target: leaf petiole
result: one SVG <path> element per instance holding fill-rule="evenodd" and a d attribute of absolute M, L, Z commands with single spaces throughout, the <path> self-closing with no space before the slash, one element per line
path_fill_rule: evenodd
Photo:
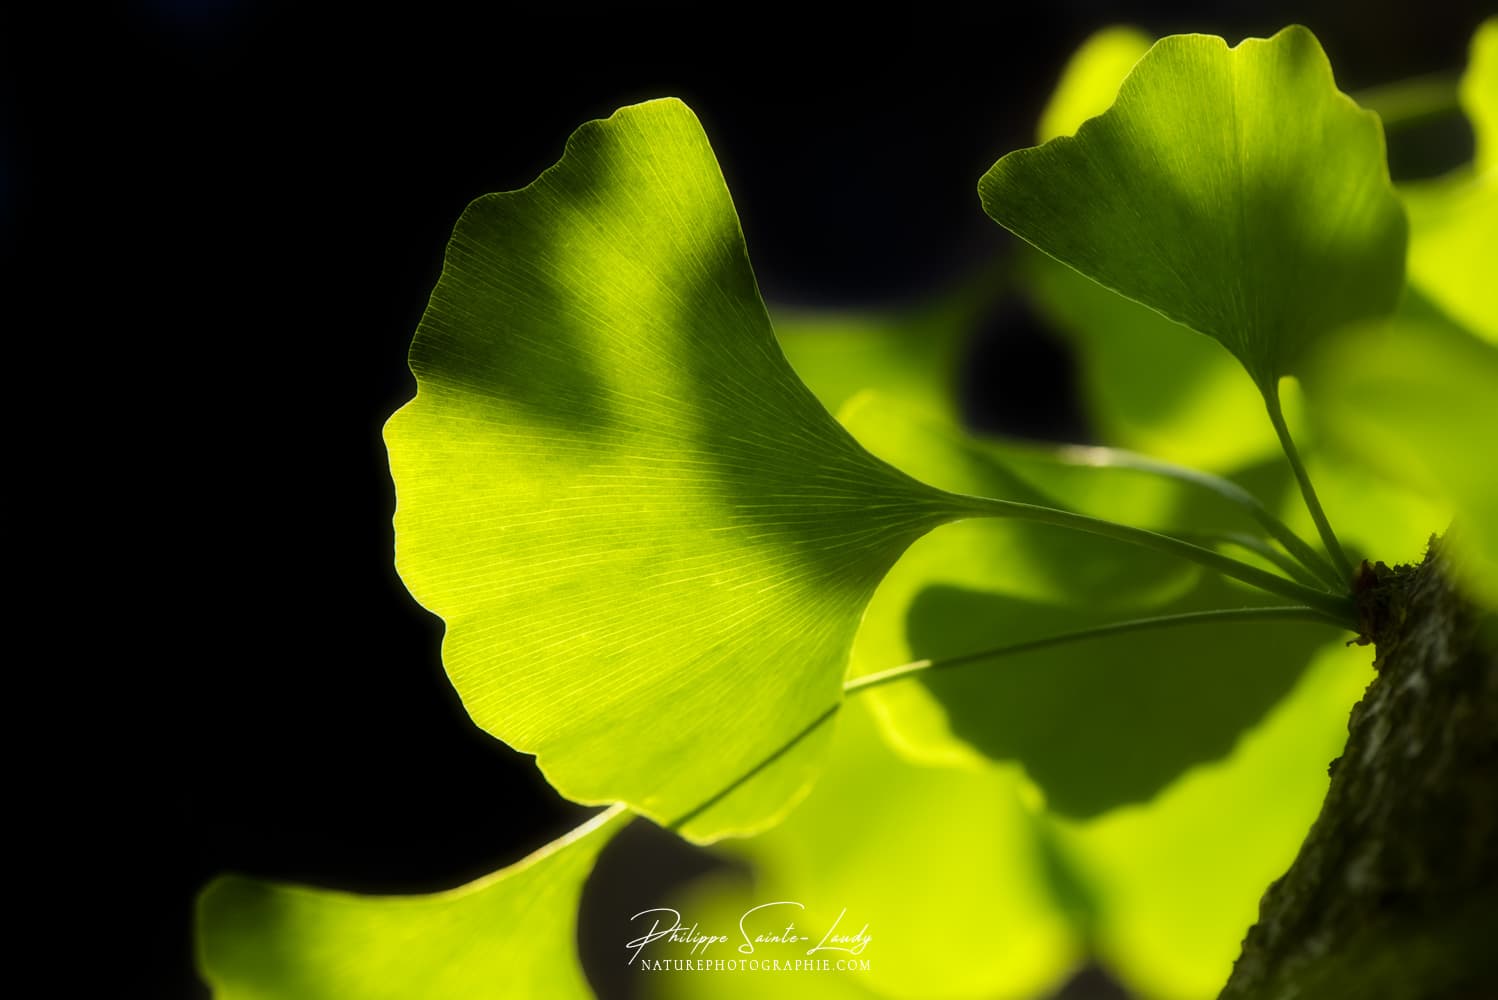
<path fill-rule="evenodd" d="M 1180 538 L 1069 511 L 1019 502 L 953 494 L 954 498 L 966 502 L 968 509 L 978 516 L 1012 517 L 1100 535 L 1128 543 L 1154 549 L 1193 561 L 1268 592 L 1291 598 L 1314 608 L 1342 626 L 1355 629 L 1355 610 L 1351 596 L 1330 593 L 1310 587 Z"/>
<path fill-rule="evenodd" d="M 1304 501 L 1330 557 L 1341 576 L 1340 587 L 1350 589 L 1353 572 L 1320 503 L 1308 473 L 1303 464 L 1284 418 L 1277 387 L 1265 390 L 1263 394 L 1269 417 L 1296 478 Z"/>
<path fill-rule="evenodd" d="M 1075 446 L 1062 449 L 1057 456 L 1070 464 L 1131 469 L 1186 483 L 1208 491 L 1240 507 L 1307 569 L 1339 591 L 1347 587 L 1347 578 L 1338 573 L 1328 560 L 1302 539 L 1284 522 L 1273 514 L 1256 496 L 1230 480 L 1194 469 L 1120 449 L 1092 446 Z"/>
<path fill-rule="evenodd" d="M 1348 623 L 1312 607 L 1300 606 L 1205 610 L 1127 620 L 985 649 L 947 658 L 918 660 L 845 681 L 841 699 L 823 711 L 776 749 L 712 796 L 668 825 L 669 829 L 678 830 L 723 800 L 785 755 L 836 715 L 849 698 L 869 690 L 936 670 L 950 669 L 986 660 L 1015 655 L 1074 642 L 1093 640 L 1145 630 L 1183 626 L 1233 623 L 1306 622 L 1346 628 Z"/>
<path fill-rule="evenodd" d="M 1288 577 L 1308 586 L 1317 587 L 1322 585 L 1323 581 L 1319 580 L 1304 566 L 1259 536 L 1241 532 L 1181 532 L 1176 535 L 1184 540 L 1205 545 L 1217 544 L 1235 546 L 1258 555 L 1281 569 Z"/>

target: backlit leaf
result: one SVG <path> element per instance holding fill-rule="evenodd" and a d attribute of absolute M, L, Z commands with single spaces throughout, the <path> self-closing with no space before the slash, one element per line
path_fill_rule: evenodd
<path fill-rule="evenodd" d="M 1490 18 L 1480 27 L 1472 42 L 1470 62 L 1460 84 L 1460 100 L 1474 130 L 1475 152 L 1473 164 L 1438 179 L 1401 185 L 1400 190 L 1410 216 L 1409 280 L 1454 320 L 1491 341 L 1498 342 L 1498 249 L 1498 18 Z"/>
<path fill-rule="evenodd" d="M 951 503 L 864 453 L 797 379 L 777 346 L 752 273 L 735 211 L 700 124 L 684 104 L 666 99 L 628 108 L 576 131 L 561 161 L 524 190 L 479 198 L 461 217 L 410 354 L 419 392 L 385 428 L 397 493 L 397 567 L 415 597 L 445 620 L 444 665 L 476 723 L 518 749 L 535 754 L 552 785 L 577 802 L 621 802 L 664 824 L 691 813 L 836 702 L 854 630 L 873 586 L 910 541 L 955 512 Z M 818 746 L 812 739 L 686 825 L 686 834 L 704 839 L 769 823 L 808 785 Z"/>
<path fill-rule="evenodd" d="M 1075 134 L 1003 156 L 979 184 L 985 210 L 1006 228 L 1094 280 L 1221 342 L 1241 361 L 1263 391 L 1270 392 L 1312 340 L 1346 323 L 1390 311 L 1398 299 L 1403 275 L 1406 221 L 1388 179 L 1380 121 L 1337 90 L 1325 55 L 1309 30 L 1291 26 L 1268 40 L 1250 39 L 1231 50 L 1216 36 L 1188 35 L 1162 39 L 1137 63 L 1109 111 L 1084 123 Z"/>
<path fill-rule="evenodd" d="M 577 908 L 583 885 L 601 848 L 630 818 L 626 811 L 615 807 L 514 865 L 453 891 L 421 896 L 377 897 L 269 883 L 237 876 L 221 877 L 204 890 L 198 905 L 199 965 L 217 1000 L 505 1000 L 521 997 L 588 1000 L 592 995 L 580 968 L 575 946 Z"/>

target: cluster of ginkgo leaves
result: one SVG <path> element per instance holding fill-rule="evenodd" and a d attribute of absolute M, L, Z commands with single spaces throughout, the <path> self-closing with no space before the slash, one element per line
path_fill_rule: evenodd
<path fill-rule="evenodd" d="M 700 124 L 679 101 L 649 101 L 578 129 L 560 161 L 525 190 L 480 198 L 461 217 L 409 358 L 420 388 L 385 431 L 398 491 L 397 566 L 414 595 L 447 623 L 443 663 L 476 723 L 536 761 L 562 796 L 610 807 L 563 839 L 479 882 L 429 897 L 369 897 L 224 877 L 199 902 L 200 967 L 219 998 L 590 997 L 574 948 L 578 898 L 600 849 L 635 815 L 749 862 L 754 878 L 714 876 L 677 903 L 690 920 L 733 927 L 744 907 L 775 898 L 805 900 L 807 926 L 827 925 L 844 907 L 876 937 L 869 970 L 777 981 L 776 997 L 1042 997 L 1091 957 L 1144 997 L 1208 996 L 1222 984 L 1265 886 L 1287 866 L 1318 808 L 1350 708 L 1370 676 L 1368 650 L 1343 645 L 1357 625 L 1347 588 L 1357 559 L 1411 560 L 1445 527 L 1473 598 L 1498 608 L 1498 473 L 1488 456 L 1498 424 L 1498 20 L 1480 28 L 1458 94 L 1475 133 L 1475 162 L 1445 178 L 1393 187 L 1379 117 L 1339 92 L 1315 37 L 1299 27 L 1230 48 L 1217 38 L 1102 31 L 1073 57 L 1039 126 L 1041 146 L 1005 155 L 980 182 L 983 209 L 1038 250 L 1017 247 L 1001 283 L 990 273 L 920 308 L 884 315 L 768 313 L 759 295 L 733 206 Z M 1020 295 L 1076 345 L 1092 423 L 1112 447 L 1056 448 L 969 436 L 957 420 L 953 389 L 963 333 L 999 294 Z M 759 978 L 695 973 L 649 979 L 663 997 L 766 995 Z"/>

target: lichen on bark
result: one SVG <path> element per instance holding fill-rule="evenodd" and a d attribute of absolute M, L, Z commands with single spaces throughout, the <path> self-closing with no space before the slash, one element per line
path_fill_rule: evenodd
<path fill-rule="evenodd" d="M 1435 539 L 1420 566 L 1364 568 L 1358 601 L 1365 629 L 1375 645 L 1377 675 L 1350 715 L 1348 745 L 1331 767 L 1332 780 L 1322 810 L 1288 872 L 1268 888 L 1221 1000 L 1474 1000 L 1498 998 L 1498 617 L 1473 606 L 1452 586 L 1440 542 Z"/>

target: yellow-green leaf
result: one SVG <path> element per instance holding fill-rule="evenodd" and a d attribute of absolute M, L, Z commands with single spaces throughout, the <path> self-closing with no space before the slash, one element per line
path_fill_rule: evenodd
<path fill-rule="evenodd" d="M 1402 484 L 1450 505 L 1457 515 L 1450 543 L 1472 591 L 1498 608 L 1498 472 L 1490 458 L 1498 433 L 1498 348 L 1459 329 L 1434 323 L 1398 322 L 1381 334 L 1352 330 L 1319 351 L 1307 380 L 1307 393 L 1321 430 L 1333 446 L 1394 484 Z M 1441 531 L 1446 525 L 1435 522 L 1428 530 Z"/>
<path fill-rule="evenodd" d="M 237 876 L 220 877 L 203 892 L 198 905 L 199 965 L 217 1000 L 505 1000 L 535 997 L 550 1000 L 590 1000 L 592 995 L 580 967 L 575 946 L 577 908 L 583 885 L 601 848 L 630 818 L 623 808 L 612 808 L 516 864 L 456 890 L 431 895 L 376 897 L 265 882 Z"/>
<path fill-rule="evenodd" d="M 955 511 L 949 502 L 865 453 L 796 378 L 774 339 L 726 186 L 697 118 L 680 101 L 662 100 L 628 108 L 576 131 L 561 161 L 524 190 L 479 198 L 462 215 L 410 353 L 419 393 L 385 427 L 397 495 L 397 567 L 414 596 L 446 621 L 443 664 L 477 724 L 537 760 L 556 789 L 578 802 L 621 803 L 664 824 L 693 814 L 683 832 L 701 840 L 769 823 L 808 786 L 818 742 L 809 739 L 723 799 L 712 798 L 836 702 L 853 634 L 871 590 L 907 543 Z"/>
<path fill-rule="evenodd" d="M 1118 24 L 1099 30 L 1087 38 L 1071 56 L 1039 120 L 1036 137 L 1042 143 L 1058 136 L 1073 134 L 1083 121 L 1102 113 L 1113 103 L 1120 85 L 1132 68 L 1151 46 L 1153 40 L 1139 29 Z"/>
<path fill-rule="evenodd" d="M 1490 18 L 1480 27 L 1472 43 L 1470 61 L 1459 87 L 1460 100 L 1475 133 L 1475 162 L 1442 178 L 1402 185 L 1400 191 L 1410 215 L 1409 280 L 1454 320 L 1489 340 L 1498 342 L 1498 255 L 1498 18 Z"/>
<path fill-rule="evenodd" d="M 1391 311 L 1403 284 L 1405 216 L 1388 178 L 1380 121 L 1337 90 L 1325 55 L 1309 30 L 1291 26 L 1267 40 L 1251 39 L 1232 49 L 1213 36 L 1189 35 L 1161 39 L 1133 68 L 1109 111 L 1084 123 L 1075 134 L 1006 155 L 984 176 L 979 186 L 985 209 L 1000 224 L 1088 277 L 1217 340 L 1235 355 L 1267 394 L 1313 340 L 1344 324 Z"/>

